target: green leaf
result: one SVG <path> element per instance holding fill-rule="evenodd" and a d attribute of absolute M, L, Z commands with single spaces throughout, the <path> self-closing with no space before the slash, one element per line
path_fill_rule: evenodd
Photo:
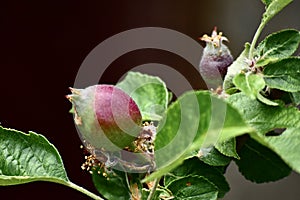
<path fill-rule="evenodd" d="M 123 81 L 119 82 L 116 86 L 120 88 L 132 97 L 137 104 L 141 112 L 143 120 L 152 120 L 157 121 L 161 119 L 168 105 L 170 96 L 167 89 L 165 84 L 159 77 L 142 74 L 138 72 L 128 72 L 128 73 Z"/>
<path fill-rule="evenodd" d="M 234 159 L 239 159 L 239 156 L 236 151 L 236 139 L 234 138 L 232 138 L 223 142 L 218 142 L 215 146 L 216 149 L 221 153 L 226 156 L 236 158 Z"/>
<path fill-rule="evenodd" d="M 199 159 L 205 163 L 211 166 L 226 166 L 231 162 L 231 158 L 228 157 L 222 154 L 214 147 L 210 148 L 201 148 L 198 154 Z"/>
<path fill-rule="evenodd" d="M 259 93 L 257 95 L 257 99 L 263 103 L 267 105 L 274 106 L 278 106 L 279 104 L 275 102 L 270 100 L 263 96 Z"/>
<path fill-rule="evenodd" d="M 224 176 L 219 170 L 215 168 L 205 164 L 199 160 L 200 159 L 194 157 L 185 161 L 183 164 L 178 167 L 173 171 L 167 174 L 164 179 L 165 186 L 171 185 L 170 184 L 174 181 L 183 178 L 190 175 L 195 175 L 204 177 L 215 185 L 218 189 L 218 197 L 220 198 L 224 196 L 229 190 L 230 189 L 228 184 Z"/>
<path fill-rule="evenodd" d="M 275 63 L 271 63 L 267 65 L 264 69 L 263 74 L 264 72 L 264 78 L 266 83 L 270 88 L 274 88 L 290 92 L 295 92 L 300 91 L 300 58 L 298 57 L 291 57 L 293 58 L 289 58 L 283 59 Z"/>
<path fill-rule="evenodd" d="M 266 105 L 256 100 L 251 99 L 241 92 L 237 94 L 231 95 L 228 99 L 232 106 L 234 107 L 242 113 L 244 118 L 256 131 L 262 135 L 276 128 L 300 128 L 300 112 L 294 107 L 281 105 L 276 107 L 272 106 Z"/>
<path fill-rule="evenodd" d="M 288 30 L 283 30 L 272 34 L 267 37 L 258 45 L 257 49 L 257 53 L 259 57 L 258 62 L 254 65 L 259 66 L 263 66 L 271 62 L 274 62 L 280 59 L 286 58 L 292 55 L 297 49 L 299 45 L 300 41 L 300 32 L 296 30 L 290 29 L 286 29 Z"/>
<path fill-rule="evenodd" d="M 167 109 L 166 114 L 158 127 L 158 132 L 155 141 L 155 161 L 158 170 L 150 175 L 146 180 L 151 180 L 162 176 L 175 168 L 179 165 L 186 159 L 194 155 L 190 152 L 197 151 L 201 148 L 209 146 L 214 144 L 218 141 L 222 142 L 238 135 L 253 131 L 243 120 L 243 119 L 239 113 L 223 100 L 213 95 L 207 91 L 192 91 L 183 95 Z"/>
<path fill-rule="evenodd" d="M 130 193 L 126 180 L 126 175 L 124 172 L 116 171 L 118 170 L 113 170 L 109 172 L 104 172 L 104 168 L 99 168 L 99 167 L 93 170 L 92 179 L 95 186 L 99 193 L 109 200 L 116 200 L 114 199 L 122 200 L 126 200 L 130 199 Z"/>
<path fill-rule="evenodd" d="M 243 174 L 246 179 L 257 183 L 261 183 L 279 180 L 289 175 L 292 170 L 282 161 L 280 157 L 271 150 L 250 138 L 243 146 L 240 152 L 240 160 L 235 161 L 239 167 L 239 171 Z"/>
<path fill-rule="evenodd" d="M 247 63 L 247 61 L 249 53 L 250 44 L 246 42 L 245 47 L 245 48 L 238 58 L 228 67 L 228 70 L 223 83 L 223 87 L 225 91 L 229 94 L 231 94 L 230 90 L 234 87 L 233 80 L 236 75 L 241 73 L 241 71 L 243 71 L 247 72 L 249 69 L 249 63 Z"/>
<path fill-rule="evenodd" d="M 4 128 L 0 126 L 0 186 L 9 185 L 13 185 L 26 183 L 36 181 L 47 181 L 65 184 L 68 180 L 63 164 L 62 160 L 56 149 L 44 136 L 31 132 L 28 134 L 11 129 Z"/>
<path fill-rule="evenodd" d="M 239 89 L 248 96 L 252 99 L 255 99 L 259 93 L 265 86 L 265 82 L 262 76 L 258 75 L 259 74 L 244 73 L 240 73 L 234 77 L 233 82 L 236 86 Z"/>
<path fill-rule="evenodd" d="M 263 15 L 263 19 L 264 23 L 267 23 L 269 21 L 285 7 L 293 1 L 291 0 L 272 0 L 271 2 L 265 0 L 263 1 L 268 3 L 267 8 L 264 14 Z"/>
<path fill-rule="evenodd" d="M 291 93 L 291 97 L 292 101 L 295 105 L 299 105 L 300 103 L 300 90 L 299 92 L 295 92 Z"/>
<path fill-rule="evenodd" d="M 184 177 L 176 180 L 171 183 L 167 188 L 172 192 L 175 199 L 182 200 L 190 199 L 191 200 L 216 200 L 218 195 L 218 188 L 212 183 L 205 178 L 200 176 L 191 175 L 191 176 Z"/>
<path fill-rule="evenodd" d="M 260 0 L 267 6 L 271 5 L 270 4 L 273 0 Z"/>
<path fill-rule="evenodd" d="M 281 158 L 283 160 L 294 170 L 299 173 L 300 173 L 300 153 L 299 155 L 300 149 L 300 128 L 290 128 L 286 130 L 280 135 L 278 136 L 266 136 L 258 135 L 254 138 L 258 141 L 262 143 L 264 145 L 268 147 L 279 155 Z"/>
<path fill-rule="evenodd" d="M 240 73 L 234 77 L 233 82 L 239 90 L 240 90 L 252 99 L 254 99 L 256 98 L 267 105 L 276 106 L 279 104 L 266 98 L 260 94 L 260 91 L 265 87 L 265 83 L 264 79 L 261 75 L 257 74 L 244 73 Z"/>

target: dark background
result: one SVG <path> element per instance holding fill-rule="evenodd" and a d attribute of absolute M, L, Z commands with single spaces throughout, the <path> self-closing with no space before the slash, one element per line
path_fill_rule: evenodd
<path fill-rule="evenodd" d="M 177 0 L 149 1 L 134 0 L 128 1 L 99 1 L 53 0 L 51 1 L 9 1 L 0 3 L 0 66 L 0 121 L 3 126 L 17 129 L 26 132 L 30 130 L 43 134 L 57 147 L 63 159 L 69 178 L 74 182 L 96 193 L 89 175 L 81 170 L 80 166 L 83 161 L 82 151 L 79 147 L 81 143 L 77 135 L 69 109 L 72 105 L 65 99 L 65 95 L 69 93 L 68 87 L 73 85 L 78 70 L 82 62 L 92 49 L 107 38 L 123 31 L 134 28 L 151 26 L 169 28 L 183 33 L 196 40 L 205 33 L 210 33 L 215 24 L 230 40 L 229 46 L 236 57 L 242 49 L 244 42 L 250 41 L 259 22 L 263 6 L 259 0 L 245 0 L 241 1 L 227 0 L 193 0 L 181 1 Z M 203 88 L 202 79 L 186 61 L 173 54 L 157 50 L 142 50 L 125 54 L 112 63 L 100 81 L 102 83 L 114 83 L 125 73 L 130 69 L 143 63 L 154 62 L 165 64 L 176 69 L 186 77 L 195 89 Z M 11 199 L 56 199 L 60 198 L 73 199 L 90 199 L 76 191 L 63 186 L 50 183 L 37 182 L 23 185 L 7 187 L 0 187 L 0 196 Z M 269 23 L 262 35 L 284 28 L 293 28 L 300 29 L 299 11 L 300 7 L 299 1 L 296 1 Z M 251 189 L 253 185 L 244 180 L 245 187 L 238 183 L 242 180 L 235 177 L 235 173 L 231 173 L 229 179 L 232 183 L 232 190 L 227 199 L 240 199 L 242 193 L 243 199 L 264 199 L 264 186 L 260 186 L 261 194 L 255 192 L 258 188 Z M 295 184 L 300 183 L 300 177 L 296 175 L 289 178 L 295 182 L 284 182 L 290 197 L 285 199 L 296 199 L 297 188 L 291 188 L 289 184 Z M 273 185 L 268 191 L 281 199 L 280 187 L 272 190 Z"/>

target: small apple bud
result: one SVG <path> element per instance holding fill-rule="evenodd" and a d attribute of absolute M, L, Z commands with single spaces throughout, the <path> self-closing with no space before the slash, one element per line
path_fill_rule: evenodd
<path fill-rule="evenodd" d="M 204 35 L 199 39 L 206 42 L 206 46 L 204 49 L 202 57 L 199 65 L 200 73 L 203 79 L 206 83 L 209 89 L 213 88 L 214 89 L 218 88 L 218 87 L 222 86 L 223 80 L 227 72 L 228 66 L 232 64 L 233 58 L 227 46 L 222 41 L 228 41 L 226 37 L 222 36 L 222 33 L 217 34 L 216 26 L 213 31 L 211 36 Z"/>
<path fill-rule="evenodd" d="M 70 88 L 72 94 L 66 96 L 73 104 L 72 111 L 74 114 L 74 119 L 76 126 L 78 129 L 82 140 L 87 142 L 95 148 L 102 149 L 106 151 L 117 151 L 126 147 L 131 146 L 133 142 L 139 134 L 142 128 L 142 117 L 139 108 L 132 98 L 120 89 L 112 85 L 96 85 L 85 88 L 87 89 L 78 89 Z"/>

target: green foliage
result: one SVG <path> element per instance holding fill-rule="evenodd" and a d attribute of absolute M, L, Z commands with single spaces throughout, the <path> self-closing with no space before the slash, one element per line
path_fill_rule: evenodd
<path fill-rule="evenodd" d="M 93 170 L 92 179 L 96 188 L 105 198 L 110 199 L 115 199 L 126 200 L 130 199 L 130 192 L 126 182 L 126 173 L 114 170 L 113 170 L 109 172 L 105 172 L 103 168 L 102 168 L 97 167 L 99 168 L 97 168 Z"/>
<path fill-rule="evenodd" d="M 31 132 L 27 134 L 11 129 L 0 127 L 0 175 L 0 185 L 14 185 L 36 181 L 66 182 L 69 181 L 68 180 L 61 158 L 54 146 L 48 142 L 44 136 Z"/>
<path fill-rule="evenodd" d="M 184 163 L 171 172 L 166 175 L 164 179 L 164 183 L 167 188 L 172 182 L 187 176 L 192 175 L 203 177 L 205 178 L 212 183 L 218 188 L 218 197 L 220 198 L 224 196 L 226 192 L 228 192 L 230 188 L 225 178 L 221 172 L 217 169 L 206 164 L 202 162 L 197 158 L 194 157 L 185 161 L 184 162 Z"/>
<path fill-rule="evenodd" d="M 249 139 L 243 146 L 243 147 L 239 153 L 240 157 L 240 160 L 235 160 L 239 168 L 239 171 L 243 174 L 245 178 L 251 181 L 258 183 L 262 183 L 266 182 L 275 181 L 285 177 L 289 175 L 291 171 L 289 167 L 283 162 L 279 156 L 265 146 L 261 145 L 253 139 Z"/>
<path fill-rule="evenodd" d="M 265 66 L 263 73 L 264 73 L 264 78 L 267 85 L 271 88 L 276 88 L 285 91 L 291 92 L 295 92 L 300 91 L 300 58 L 298 57 L 293 57 L 291 58 L 286 58 L 274 63 L 271 63 Z"/>
<path fill-rule="evenodd" d="M 255 128 L 256 132 L 262 135 L 276 128 L 300 128 L 300 112 L 295 107 L 282 105 L 274 107 L 275 106 L 269 106 L 256 100 L 252 100 L 247 96 L 242 93 L 238 93 L 230 96 L 228 100 L 232 105 L 242 113 L 245 120 L 254 128 Z"/>
<path fill-rule="evenodd" d="M 265 13 L 263 15 L 263 20 L 262 18 L 263 23 L 267 23 L 268 22 L 277 14 L 285 7 L 293 1 L 294 0 L 263 0 L 263 2 L 267 5 Z"/>
<path fill-rule="evenodd" d="M 117 86 L 131 96 L 137 104 L 141 112 L 143 120 L 152 120 L 157 121 L 161 119 L 166 109 L 169 102 L 169 98 L 172 98 L 168 92 L 165 84 L 159 77 L 151 76 L 137 72 L 128 72 L 124 80 L 118 83 Z"/>
<path fill-rule="evenodd" d="M 215 147 L 210 147 L 212 148 L 201 148 L 198 154 L 200 160 L 207 164 L 211 166 L 226 166 L 231 162 L 231 158 L 228 157 L 219 152 Z"/>
<path fill-rule="evenodd" d="M 245 44 L 245 48 L 243 51 L 239 56 L 232 64 L 228 69 L 228 70 L 223 83 L 223 89 L 227 92 L 225 93 L 231 94 L 235 91 L 233 81 L 234 77 L 242 71 L 244 71 L 245 72 L 249 70 L 249 64 L 247 63 L 248 53 L 249 55 L 250 44 L 248 43 Z"/>
<path fill-rule="evenodd" d="M 267 6 L 271 5 L 269 4 L 274 0 L 262 0 L 263 3 Z"/>
<path fill-rule="evenodd" d="M 187 199 L 196 200 L 202 199 L 203 200 L 217 200 L 218 192 L 218 188 L 212 183 L 205 178 L 201 176 L 193 175 L 189 175 L 182 178 L 177 179 L 173 181 L 169 184 L 167 188 L 172 192 L 175 199 L 183 200 Z"/>
<path fill-rule="evenodd" d="M 263 66 L 268 64 L 271 62 L 275 62 L 280 59 L 286 58 L 293 55 L 293 54 L 297 49 L 299 45 L 300 39 L 300 35 L 299 31 L 292 29 L 286 29 L 288 30 L 283 30 L 272 34 L 265 38 L 258 46 L 256 52 L 258 59 L 256 63 L 256 67 Z"/>
<path fill-rule="evenodd" d="M 300 153 L 299 155 L 300 149 L 300 128 L 288 128 L 288 129 L 284 131 L 281 135 L 277 136 L 264 136 L 258 135 L 254 137 L 255 139 L 263 144 L 268 147 L 279 155 L 283 161 L 284 160 L 294 171 L 300 173 Z"/>
<path fill-rule="evenodd" d="M 223 142 L 220 142 L 216 143 L 215 148 L 221 153 L 226 156 L 231 157 L 237 159 L 239 159 L 239 156 L 236 150 L 236 139 L 234 138 L 232 138 Z"/>
<path fill-rule="evenodd" d="M 191 152 L 198 150 L 203 147 L 204 143 L 209 146 L 217 142 L 217 141 L 221 142 L 242 134 L 253 130 L 246 125 L 238 111 L 233 108 L 226 102 L 211 94 L 207 91 L 197 91 L 195 92 L 189 92 L 183 95 L 169 107 L 163 120 L 163 124 L 158 126 L 159 131 L 155 141 L 155 160 L 158 170 L 149 176 L 147 180 L 157 178 L 172 170 L 183 162 L 183 161 L 191 156 Z"/>
<path fill-rule="evenodd" d="M 28 134 L 16 130 L 4 128 L 0 126 L 0 186 L 18 185 L 35 181 L 46 181 L 61 184 L 81 192 L 94 199 L 103 200 L 103 199 L 81 187 L 71 182 L 68 178 L 61 158 L 56 148 L 42 135 L 31 132 Z"/>
<path fill-rule="evenodd" d="M 102 196 L 109 200 L 120 199 L 140 199 L 144 200 L 155 199 L 188 199 L 215 200 L 224 196 L 230 190 L 223 174 L 232 160 L 236 162 L 241 173 L 249 180 L 260 183 L 278 180 L 290 174 L 292 169 L 300 174 L 300 112 L 298 107 L 300 103 L 300 57 L 292 57 L 298 48 L 300 41 L 300 32 L 293 29 L 282 30 L 268 36 L 256 46 L 259 36 L 266 24 L 293 0 L 261 0 L 265 4 L 266 10 L 251 43 L 246 43 L 245 48 L 229 68 L 223 84 L 223 93 L 207 91 L 188 91 L 173 102 L 172 93 L 168 91 L 166 85 L 160 78 L 136 72 L 129 72 L 125 79 L 116 85 L 130 95 L 135 101 L 139 107 L 144 121 L 153 121 L 158 122 L 157 135 L 154 141 L 154 157 L 155 169 L 146 173 L 137 174 L 113 170 L 113 159 L 99 166 L 96 159 L 91 161 L 92 179 L 96 188 Z M 31 132 L 27 134 L 14 130 L 0 127 L 0 186 L 21 184 L 36 181 L 48 181 L 62 184 L 84 193 L 94 199 L 103 199 L 69 181 L 60 156 L 55 147 L 51 144 L 41 135 Z M 246 133 L 251 136 L 237 145 L 236 137 Z M 287 95 L 271 98 L 274 88 Z M 121 161 L 117 166 L 122 166 Z M 147 158 L 153 157 L 149 154 Z M 144 151 L 142 157 L 146 155 Z"/>
<path fill-rule="evenodd" d="M 245 61 L 246 60 L 247 48 L 244 51 L 245 55 L 241 55 L 244 60 L 236 63 L 237 65 L 230 66 L 229 71 L 229 77 L 233 77 L 232 82 L 236 88 L 254 100 L 256 98 L 267 105 L 276 106 L 279 104 L 267 98 L 261 94 L 266 86 L 290 92 L 295 92 L 300 90 L 300 83 L 298 78 L 300 73 L 299 66 L 299 58 L 294 57 L 290 57 L 298 48 L 300 41 L 300 35 L 299 31 L 291 29 L 287 29 L 272 34 L 268 36 L 259 44 L 255 53 L 255 63 L 250 64 Z M 263 72 L 259 74 L 260 70 L 253 70 L 254 66 L 256 68 L 263 67 Z M 227 93 L 232 94 L 232 88 L 225 88 Z M 231 81 L 225 78 L 224 85 L 225 86 L 226 81 Z"/>
<path fill-rule="evenodd" d="M 248 96 L 252 99 L 255 99 L 259 93 L 265 86 L 265 82 L 262 76 L 256 74 L 246 73 L 240 73 L 234 77 L 233 82 L 236 86 L 239 89 Z"/>
<path fill-rule="evenodd" d="M 240 91 L 241 91 L 252 99 L 254 99 L 256 98 L 262 102 L 268 105 L 276 106 L 279 104 L 277 103 L 272 101 L 262 96 L 260 92 L 264 89 L 266 84 L 265 83 L 264 79 L 261 75 L 257 74 L 247 73 L 242 73 L 238 74 L 234 77 L 233 82 Z"/>
<path fill-rule="evenodd" d="M 290 94 L 292 102 L 296 105 L 299 105 L 300 103 L 300 91 L 298 92 L 294 92 Z"/>

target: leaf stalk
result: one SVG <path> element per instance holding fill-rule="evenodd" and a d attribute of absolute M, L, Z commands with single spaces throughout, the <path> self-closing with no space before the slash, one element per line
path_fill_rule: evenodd
<path fill-rule="evenodd" d="M 156 190 L 158 186 L 160 178 L 158 178 L 154 180 L 154 184 L 152 189 L 151 190 L 147 199 L 148 200 L 152 200 L 154 196 Z"/>

